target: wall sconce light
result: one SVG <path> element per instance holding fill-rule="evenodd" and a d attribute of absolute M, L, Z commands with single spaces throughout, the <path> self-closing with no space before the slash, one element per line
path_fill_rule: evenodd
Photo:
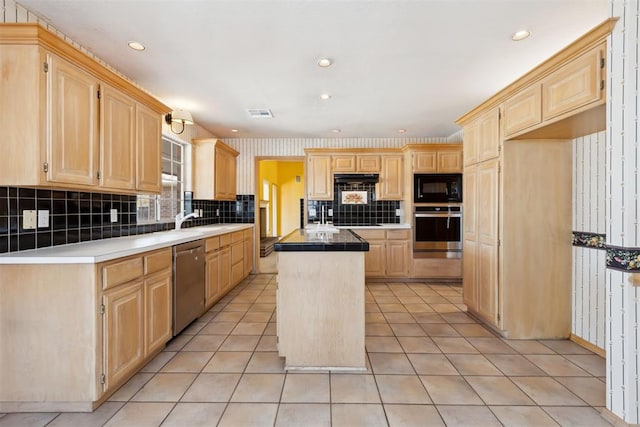
<path fill-rule="evenodd" d="M 190 125 L 194 124 L 192 116 L 189 112 L 182 110 L 173 110 L 172 112 L 165 115 L 165 122 L 170 125 L 171 131 L 175 134 L 179 134 L 183 133 L 186 125 Z M 174 130 L 174 123 L 181 123 L 182 125 L 179 131 Z"/>

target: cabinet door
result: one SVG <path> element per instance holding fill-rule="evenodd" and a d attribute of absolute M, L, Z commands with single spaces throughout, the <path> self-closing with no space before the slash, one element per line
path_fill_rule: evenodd
<path fill-rule="evenodd" d="M 308 200 L 332 200 L 333 196 L 333 186 L 331 168 L 331 155 L 309 155 L 307 163 L 308 167 L 307 170 Z"/>
<path fill-rule="evenodd" d="M 477 166 L 473 166 L 464 168 L 463 179 L 464 209 L 463 234 L 463 252 L 462 263 L 463 285 L 463 301 L 471 310 L 478 311 L 477 292 L 477 272 L 476 268 L 477 258 L 477 238 L 476 221 L 477 211 L 476 207 L 477 193 Z"/>
<path fill-rule="evenodd" d="M 462 172 L 462 152 L 458 151 L 438 151 L 437 154 L 437 169 L 439 173 L 458 173 Z"/>
<path fill-rule="evenodd" d="M 47 142 L 48 181 L 79 185 L 96 186 L 99 163 L 99 134 L 98 119 L 99 103 L 98 96 L 99 82 L 89 74 L 62 59 L 49 55 L 48 60 L 50 66 L 49 77 L 49 89 L 50 127 Z"/>
<path fill-rule="evenodd" d="M 477 196 L 475 200 L 476 204 L 477 250 L 477 288 L 478 312 L 489 321 L 499 326 L 498 317 L 499 286 L 498 273 L 498 239 L 499 171 L 499 161 L 495 160 L 479 165 L 477 171 Z"/>
<path fill-rule="evenodd" d="M 136 131 L 135 101 L 118 91 L 106 85 L 102 85 L 100 107 L 101 151 L 101 186 L 109 188 L 131 190 L 135 189 L 136 183 Z"/>
<path fill-rule="evenodd" d="M 381 171 L 380 156 L 378 155 L 358 155 L 356 159 L 357 161 L 357 166 L 356 171 L 360 172 L 376 173 Z"/>
<path fill-rule="evenodd" d="M 254 249 L 253 238 L 253 230 L 249 229 L 250 230 L 244 230 L 244 277 L 246 277 L 252 272 L 253 268 Z"/>
<path fill-rule="evenodd" d="M 478 159 L 477 153 L 478 147 L 478 143 L 479 121 L 475 120 L 463 128 L 463 141 L 464 139 L 463 148 L 464 166 L 471 165 L 477 163 Z"/>
<path fill-rule="evenodd" d="M 160 193 L 162 188 L 161 179 L 161 116 L 154 111 L 140 104 L 137 104 L 136 112 L 137 144 L 137 189 L 145 192 Z"/>
<path fill-rule="evenodd" d="M 542 120 L 541 97 L 541 87 L 539 83 L 523 90 L 505 102 L 503 106 L 503 128 L 505 136 L 507 137 L 520 131 L 540 123 Z"/>
<path fill-rule="evenodd" d="M 103 352 L 105 383 L 105 390 L 117 385 L 135 371 L 144 358 L 144 308 L 143 283 L 140 281 L 118 287 L 104 293 L 103 302 L 105 309 L 103 320 L 103 337 L 104 341 Z"/>
<path fill-rule="evenodd" d="M 413 172 L 430 173 L 437 173 L 437 151 L 431 151 L 429 152 L 418 152 L 414 153 L 413 158 Z"/>
<path fill-rule="evenodd" d="M 344 155 L 336 155 L 332 156 L 332 168 L 333 172 L 356 172 L 356 155 L 350 154 L 346 154 Z"/>
<path fill-rule="evenodd" d="M 144 286 L 145 312 L 145 348 L 144 355 L 145 357 L 155 352 L 164 346 L 172 337 L 172 278 L 171 273 L 161 273 L 145 279 Z"/>
<path fill-rule="evenodd" d="M 369 251 L 365 253 L 365 277 L 384 277 L 385 275 L 386 254 L 385 247 L 385 241 L 373 241 L 369 240 Z"/>
<path fill-rule="evenodd" d="M 409 264 L 410 242 L 405 240 L 388 240 L 386 250 L 386 277 L 409 277 Z"/>
<path fill-rule="evenodd" d="M 220 288 L 222 293 L 226 293 L 231 287 L 231 263 L 230 248 L 225 246 L 220 252 L 220 262 L 219 266 L 220 270 L 219 278 L 220 282 Z"/>
<path fill-rule="evenodd" d="M 384 155 L 382 158 L 382 166 L 379 178 L 379 189 L 378 200 L 403 200 L 403 155 Z"/>
<path fill-rule="evenodd" d="M 214 178 L 215 196 L 215 200 L 235 200 L 236 194 L 236 160 L 234 155 L 222 148 L 216 146 L 215 151 L 215 174 Z"/>
<path fill-rule="evenodd" d="M 549 119 L 598 101 L 604 101 L 604 87 L 602 74 L 604 53 L 604 44 L 579 57 L 562 67 L 542 81 L 542 93 L 543 107 L 542 112 L 544 120 Z"/>
<path fill-rule="evenodd" d="M 220 278 L 220 254 L 217 250 L 206 255 L 206 269 L 205 280 L 206 284 L 205 289 L 205 308 L 208 309 L 218 300 L 222 293 Z"/>
<path fill-rule="evenodd" d="M 500 143 L 499 109 L 496 108 L 484 114 L 479 120 L 478 126 L 479 126 L 477 135 L 478 161 L 482 161 L 499 157 Z"/>

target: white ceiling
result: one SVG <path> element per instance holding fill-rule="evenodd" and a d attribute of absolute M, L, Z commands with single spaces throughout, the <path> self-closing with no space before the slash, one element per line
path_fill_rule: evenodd
<path fill-rule="evenodd" d="M 454 120 L 610 16 L 608 0 L 380 0 L 376 1 L 304 0 L 161 0 L 17 0 L 22 4 L 152 93 L 172 108 L 189 110 L 198 124 L 221 137 L 446 137 L 459 130 Z M 274 115 L 272 119 L 250 119 L 246 111 L 250 108 L 270 108 Z M 509 36 L 523 27 L 533 32 L 529 39 L 515 43 Z M 126 46 L 131 39 L 143 43 L 147 49 L 139 54 Z M 323 70 L 315 64 L 319 57 L 331 57 L 335 64 Z M 327 102 L 318 98 L 324 91 L 332 96 Z M 330 131 L 335 128 L 343 130 L 339 135 Z M 232 127 L 241 131 L 231 134 Z"/>

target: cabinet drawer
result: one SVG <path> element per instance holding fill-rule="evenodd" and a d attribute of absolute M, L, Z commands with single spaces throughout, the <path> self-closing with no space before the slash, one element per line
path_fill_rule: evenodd
<path fill-rule="evenodd" d="M 144 274 L 146 275 L 154 273 L 163 270 L 167 269 L 171 269 L 172 265 L 172 250 L 169 248 L 163 249 L 144 256 Z"/>
<path fill-rule="evenodd" d="M 241 231 L 235 231 L 237 232 L 233 232 L 231 236 L 231 244 L 239 242 L 243 240 L 243 232 Z"/>
<path fill-rule="evenodd" d="M 136 257 L 117 262 L 102 267 L 102 281 L 103 289 L 108 289 L 127 282 L 137 278 L 143 276 L 143 261 L 142 257 Z"/>
<path fill-rule="evenodd" d="M 385 230 L 381 229 L 356 229 L 352 230 L 361 237 L 366 240 L 386 240 L 386 234 Z"/>
<path fill-rule="evenodd" d="M 229 234 L 224 234 L 219 236 L 220 247 L 229 246 L 231 242 L 231 233 L 227 233 Z"/>
<path fill-rule="evenodd" d="M 206 239 L 205 244 L 205 250 L 206 252 L 210 252 L 216 250 L 221 246 L 220 241 L 220 236 L 217 236 Z"/>
<path fill-rule="evenodd" d="M 411 230 L 409 229 L 404 229 L 400 230 L 387 230 L 387 239 L 392 240 L 407 240 L 411 238 Z"/>

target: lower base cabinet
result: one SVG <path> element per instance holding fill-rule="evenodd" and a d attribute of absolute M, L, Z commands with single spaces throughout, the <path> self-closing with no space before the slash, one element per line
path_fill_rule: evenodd
<path fill-rule="evenodd" d="M 251 273 L 253 266 L 253 228 L 246 229 L 209 238 L 205 242 L 206 253 L 205 298 L 205 309 L 209 309 L 227 293 Z"/>
<path fill-rule="evenodd" d="M 365 277 L 373 278 L 394 277 L 409 277 L 410 273 L 411 241 L 411 231 L 406 229 L 398 230 L 370 229 L 359 229 L 354 232 L 369 242 L 369 251 L 365 253 Z"/>

